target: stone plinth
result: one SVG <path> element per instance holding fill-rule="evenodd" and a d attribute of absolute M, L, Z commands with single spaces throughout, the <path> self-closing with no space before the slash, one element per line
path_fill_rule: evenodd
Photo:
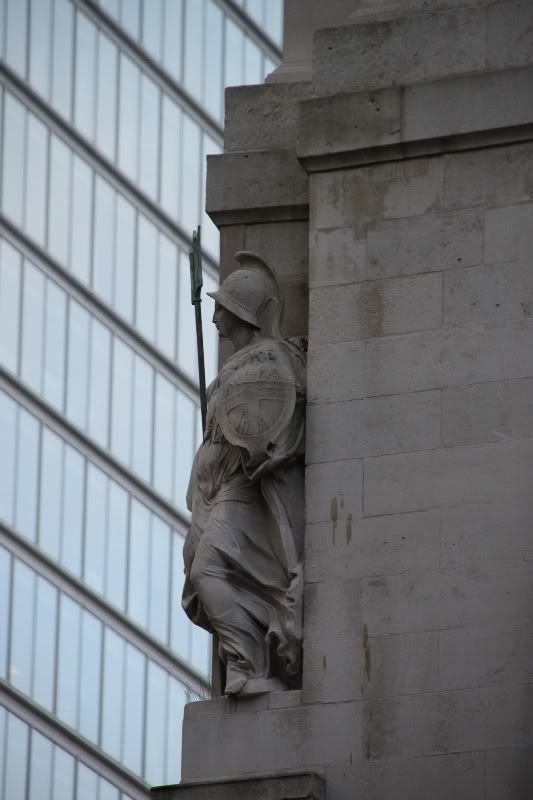
<path fill-rule="evenodd" d="M 239 780 L 224 780 L 213 782 L 204 782 L 192 783 L 156 788 L 152 789 L 151 796 L 153 800 L 325 800 L 325 789 L 323 777 L 312 773 L 298 773 L 274 776 L 267 775 Z"/>

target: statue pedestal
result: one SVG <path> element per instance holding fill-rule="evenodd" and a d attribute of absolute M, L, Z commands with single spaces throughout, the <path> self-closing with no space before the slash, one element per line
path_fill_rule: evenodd
<path fill-rule="evenodd" d="M 201 782 L 162 787 L 152 789 L 151 796 L 154 800 L 325 800 L 325 787 L 323 778 L 316 774 L 309 772 L 278 775 L 265 775 L 239 780 L 223 780 L 211 782 Z"/>

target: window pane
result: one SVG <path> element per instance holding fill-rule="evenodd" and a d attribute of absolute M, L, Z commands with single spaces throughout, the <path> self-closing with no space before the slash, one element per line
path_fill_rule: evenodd
<path fill-rule="evenodd" d="M 154 57 L 155 61 L 161 61 L 162 25 L 162 0 L 149 0 L 149 2 L 145 1 L 143 5 L 142 38 L 143 47 Z"/>
<path fill-rule="evenodd" d="M 75 154 L 73 158 L 71 221 L 71 258 L 68 266 L 76 277 L 85 284 L 89 283 L 90 268 L 92 211 L 92 170 Z"/>
<path fill-rule="evenodd" d="M 141 358 L 135 355 L 134 364 L 134 380 L 132 437 L 133 441 L 131 466 L 141 477 L 150 482 L 152 455 L 151 451 L 152 441 L 152 407 L 154 370 Z"/>
<path fill-rule="evenodd" d="M 157 310 L 157 329 L 156 342 L 159 348 L 171 359 L 175 359 L 176 320 L 177 298 L 177 285 L 178 251 L 175 245 L 163 234 L 159 235 L 159 264 Z"/>
<path fill-rule="evenodd" d="M 206 676 L 210 673 L 210 642 L 211 638 L 206 631 L 194 625 L 192 627 L 191 654 L 191 662 L 194 667 Z"/>
<path fill-rule="evenodd" d="M 98 728 L 100 705 L 100 681 L 102 630 L 102 623 L 89 612 L 83 610 L 81 629 L 81 668 L 79 680 L 82 688 L 80 696 L 79 732 L 95 744 L 98 740 Z"/>
<path fill-rule="evenodd" d="M 14 715 L 7 713 L 6 743 L 6 755 L 4 793 L 4 797 L 15 800 L 26 796 L 26 769 L 20 767 L 27 764 L 28 756 L 28 747 L 29 729 L 27 725 Z"/>
<path fill-rule="evenodd" d="M 34 649 L 33 690 L 32 695 L 34 700 L 49 711 L 53 711 L 55 666 L 57 590 L 46 580 L 38 576 L 36 580 L 35 629 Z"/>
<path fill-rule="evenodd" d="M 180 166 L 181 138 L 182 113 L 178 106 L 164 94 L 162 100 L 162 148 L 161 161 L 162 165 L 161 172 L 161 204 L 167 213 L 176 220 L 179 216 L 179 188 Z"/>
<path fill-rule="evenodd" d="M 34 542 L 36 538 L 36 522 L 38 490 L 39 442 L 40 426 L 35 417 L 27 412 L 23 408 L 19 408 L 18 417 L 17 491 L 15 515 L 15 526 L 17 530 L 29 539 Z"/>
<path fill-rule="evenodd" d="M 31 764 L 29 794 L 28 800 L 56 800 L 51 797 L 52 764 L 53 754 L 53 747 L 52 742 L 37 731 L 34 728 L 31 733 Z"/>
<path fill-rule="evenodd" d="M 81 558 L 83 529 L 84 467 L 84 459 L 75 449 L 67 445 L 64 454 L 65 466 L 64 475 L 63 510 L 63 532 L 61 554 L 61 563 L 69 570 L 76 575 L 81 575 Z"/>
<path fill-rule="evenodd" d="M 203 71 L 203 28 L 204 0 L 197 0 L 185 4 L 185 37 L 184 84 L 188 92 L 197 99 L 201 99 Z"/>
<path fill-rule="evenodd" d="M 88 432 L 102 447 L 108 447 L 109 408 L 110 372 L 111 350 L 111 335 L 108 329 L 93 317 L 91 321 L 90 379 L 89 384 L 89 417 Z"/>
<path fill-rule="evenodd" d="M 98 43 L 98 86 L 96 132 L 96 143 L 98 147 L 111 161 L 115 161 L 116 112 L 117 102 L 118 53 L 116 46 L 108 38 L 99 32 Z"/>
<path fill-rule="evenodd" d="M 74 790 L 74 778 L 75 762 L 72 756 L 71 756 L 59 747 L 54 747 L 54 769 L 52 791 L 52 796 L 53 800 L 71 800 L 75 797 Z"/>
<path fill-rule="evenodd" d="M 183 5 L 182 0 L 166 0 L 165 5 L 165 11 L 163 31 L 163 62 L 166 69 L 177 81 L 181 81 L 181 61 L 182 45 L 183 25 L 182 21 Z"/>
<path fill-rule="evenodd" d="M 257 84 L 261 82 L 262 78 L 262 57 L 260 49 L 257 46 L 250 38 L 246 37 L 245 40 L 245 82 L 248 84 Z"/>
<path fill-rule="evenodd" d="M 18 366 L 19 322 L 21 271 L 21 255 L 3 239 L 0 243 L 0 362 L 10 371 L 17 372 Z"/>
<path fill-rule="evenodd" d="M 52 60 L 52 105 L 65 119 L 70 119 L 71 115 L 72 56 L 73 46 L 73 4 L 68 0 L 54 0 L 54 14 Z"/>
<path fill-rule="evenodd" d="M 217 333 L 212 321 L 214 310 L 214 300 L 206 293 L 215 291 L 218 286 L 217 282 L 208 272 L 204 272 L 204 279 L 203 316 L 202 315 L 206 379 L 208 385 L 214 379 L 218 371 L 218 338 Z"/>
<path fill-rule="evenodd" d="M 183 251 L 180 255 L 179 270 L 179 302 L 178 325 L 178 365 L 191 377 L 197 380 L 197 351 L 195 331 L 195 316 L 193 307 L 190 301 L 190 275 L 188 257 Z M 203 301 L 207 298 L 204 292 Z M 201 316 L 205 317 L 205 310 Z"/>
<path fill-rule="evenodd" d="M 137 140 L 139 124 L 138 116 L 139 112 L 139 90 L 140 74 L 138 69 L 128 57 L 121 53 L 120 60 L 120 86 L 119 109 L 119 143 L 118 154 L 119 166 L 132 180 L 137 181 L 137 156 L 138 140 Z"/>
<path fill-rule="evenodd" d="M 13 567 L 13 582 L 10 661 L 9 668 L 9 679 L 13 686 L 30 697 L 31 685 L 31 675 L 33 659 L 33 627 L 34 605 L 34 586 L 35 580 L 33 571 L 21 562 L 15 559 Z"/>
<path fill-rule="evenodd" d="M 107 303 L 111 303 L 113 282 L 113 263 L 115 216 L 115 192 L 105 180 L 96 175 L 95 186 L 95 216 L 94 239 L 93 270 L 93 288 Z"/>
<path fill-rule="evenodd" d="M 2 172 L 2 211 L 19 226 L 22 227 L 23 219 L 23 192 L 24 182 L 20 179 L 25 173 L 26 112 L 23 106 L 9 92 L 4 92 L 4 114 Z M 17 5 L 19 0 L 12 0 L 12 4 Z M 20 2 L 20 7 L 24 6 Z"/>
<path fill-rule="evenodd" d="M 118 193 L 116 200 L 117 204 L 116 211 L 115 252 L 115 270 L 114 305 L 119 314 L 128 321 L 132 322 L 133 314 L 133 305 L 135 262 L 135 221 L 136 213 L 134 207 Z"/>
<path fill-rule="evenodd" d="M 171 648 L 184 659 L 188 660 L 190 656 L 190 630 L 191 626 L 181 606 L 184 579 L 183 548 L 183 539 L 181 535 L 174 531 L 172 554 L 172 580 L 171 603 Z"/>
<path fill-rule="evenodd" d="M 44 385 L 43 389 L 45 398 L 50 404 L 59 410 L 63 410 L 64 400 L 65 339 L 67 301 L 65 292 L 50 280 L 46 280 L 46 287 L 45 353 L 44 368 Z"/>
<path fill-rule="evenodd" d="M 181 196 L 185 202 L 182 202 L 182 226 L 188 231 L 196 228 L 200 220 L 200 134 L 199 127 L 189 118 L 184 115 L 183 124 L 183 141 L 181 185 Z"/>
<path fill-rule="evenodd" d="M 100 470 L 89 463 L 87 473 L 86 521 L 85 540 L 84 580 L 99 593 L 103 594 L 107 522 L 107 489 L 108 479 Z"/>
<path fill-rule="evenodd" d="M 62 484 L 63 462 L 63 441 L 54 433 L 44 426 L 42 433 L 42 453 L 41 476 L 40 509 L 39 542 L 40 547 L 54 559 L 59 560 L 61 532 Z"/>
<path fill-rule="evenodd" d="M 43 246 L 45 240 L 46 200 L 47 146 L 48 136 L 46 127 L 32 114 L 28 114 L 28 148 L 27 157 L 26 190 L 25 228 L 29 236 Z"/>
<path fill-rule="evenodd" d="M 115 455 L 127 465 L 130 461 L 132 405 L 133 369 L 133 354 L 130 348 L 123 344 L 116 336 L 113 345 L 113 369 L 112 414 L 111 449 Z"/>
<path fill-rule="evenodd" d="M 25 78 L 26 68 L 27 14 L 27 0 L 6 0 L 6 30 L 7 30 L 5 51 L 6 55 L 6 60 L 11 68 Z"/>
<path fill-rule="evenodd" d="M 150 588 L 149 603 L 150 607 L 148 625 L 150 632 L 166 644 L 168 640 L 169 591 L 170 543 L 170 528 L 153 514 L 152 520 L 150 573 Z"/>
<path fill-rule="evenodd" d="M 175 453 L 175 472 L 174 501 L 181 510 L 186 510 L 186 496 L 194 452 L 195 413 L 196 407 L 192 400 L 178 391 L 177 398 Z"/>
<path fill-rule="evenodd" d="M 156 395 L 154 445 L 154 469 L 153 482 L 156 490 L 166 497 L 171 498 L 173 491 L 173 447 L 168 445 L 174 439 L 175 387 L 161 375 L 156 375 Z"/>
<path fill-rule="evenodd" d="M 148 618 L 149 562 L 150 529 L 151 515 L 146 507 L 133 499 L 131 505 L 130 547 L 129 558 L 128 585 L 128 614 L 145 628 L 147 626 Z"/>
<path fill-rule="evenodd" d="M 283 4 L 282 0 L 268 0 L 268 5 L 267 12 L 265 15 L 265 28 L 268 34 L 277 45 L 281 46 L 283 42 Z"/>
<path fill-rule="evenodd" d="M 21 364 L 21 377 L 31 388 L 40 394 L 42 385 L 44 308 L 45 296 L 45 280 L 43 274 L 33 266 L 30 262 L 26 261 L 24 270 L 23 291 L 23 314 Z"/>
<path fill-rule="evenodd" d="M 225 67 L 224 82 L 225 86 L 230 86 L 241 85 L 243 82 L 243 35 L 241 29 L 226 16 L 225 27 L 226 38 L 225 47 Z"/>
<path fill-rule="evenodd" d="M 69 324 L 67 382 L 67 416 L 80 428 L 84 431 L 87 421 L 88 373 L 89 331 L 89 314 L 78 303 L 71 299 L 69 303 Z"/>
<path fill-rule="evenodd" d="M 118 18 L 119 10 L 120 0 L 100 0 L 100 5 L 108 14 L 114 18 Z M 126 0 L 127 4 L 130 0 Z"/>
<path fill-rule="evenodd" d="M 204 102 L 209 111 L 216 119 L 221 120 L 222 116 L 223 94 L 222 80 L 223 76 L 222 50 L 223 32 L 223 15 L 220 9 L 212 0 L 208 0 L 207 5 L 206 32 L 206 62 L 205 73 Z"/>
<path fill-rule="evenodd" d="M 126 653 L 124 699 L 124 732 L 123 755 L 122 760 L 126 767 L 138 774 L 142 772 L 142 754 L 143 740 L 145 728 L 144 721 L 145 657 L 134 647 L 127 643 Z"/>
<path fill-rule="evenodd" d="M 0 450 L 2 454 L 0 461 L 0 517 L 9 525 L 13 523 L 14 509 L 14 486 L 16 442 L 16 423 L 17 405 L 4 392 L 0 392 Z"/>
<path fill-rule="evenodd" d="M 29 82 L 38 93 L 48 100 L 49 93 L 49 72 L 51 25 L 51 0 L 31 0 L 30 27 L 29 68 Z"/>
<path fill-rule="evenodd" d="M 121 2 L 121 22 L 126 31 L 134 39 L 138 39 L 140 34 L 140 0 L 127 0 L 127 2 Z"/>
<path fill-rule="evenodd" d="M 63 266 L 67 265 L 69 261 L 68 245 L 69 241 L 69 236 L 67 220 L 69 219 L 70 203 L 71 157 L 70 151 L 62 141 L 52 134 L 50 145 L 51 158 L 50 163 L 50 186 L 49 195 L 48 248 L 51 254 Z"/>
<path fill-rule="evenodd" d="M 107 781 L 100 777 L 99 780 L 99 795 L 98 800 L 119 800 L 119 790 Z"/>
<path fill-rule="evenodd" d="M 77 785 L 76 800 L 95 800 L 98 795 L 97 790 L 98 778 L 97 774 L 82 763 L 78 761 L 77 768 Z"/>
<path fill-rule="evenodd" d="M 95 120 L 95 81 L 96 59 L 96 27 L 79 11 L 76 16 L 76 60 L 75 83 L 75 100 L 74 121 L 76 126 L 89 141 L 93 141 Z"/>
<path fill-rule="evenodd" d="M 0 546 L 0 678 L 6 679 L 8 675 L 8 666 L 7 662 L 8 652 L 8 636 L 10 613 L 10 597 L 11 565 L 11 558 L 8 552 L 5 548 Z M 0 753 L 3 752 L 1 746 L 1 729 L 2 721 L 0 718 Z M 1 764 L 0 766 L 0 781 L 1 779 Z"/>
<path fill-rule="evenodd" d="M 157 200 L 158 194 L 159 148 L 160 135 L 159 130 L 160 116 L 159 111 L 160 91 L 153 81 L 142 74 L 141 83 L 141 114 L 142 124 L 140 128 L 140 151 L 139 180 L 141 187 L 152 199 Z"/>
<path fill-rule="evenodd" d="M 103 682 L 101 747 L 117 760 L 121 760 L 122 720 L 123 704 L 124 656 L 124 640 L 107 627 L 104 634 L 104 659 Z M 139 685 L 136 690 L 140 691 Z"/>
<path fill-rule="evenodd" d="M 166 730 L 167 685 L 168 677 L 166 672 L 153 662 L 148 661 L 147 668 L 147 699 L 146 728 L 147 732 L 156 731 L 162 731 Z M 145 778 L 149 784 L 154 785 L 163 783 L 166 772 L 165 758 L 166 752 L 159 738 L 152 735 L 147 735 L 146 743 L 145 768 L 144 772 Z"/>
<path fill-rule="evenodd" d="M 106 560 L 108 567 L 106 575 L 106 598 L 122 611 L 125 607 L 126 568 L 127 556 L 128 516 L 128 496 L 125 490 L 113 482 L 109 483 L 109 519 L 107 543 L 107 556 Z"/>
<path fill-rule="evenodd" d="M 211 220 L 205 210 L 206 204 L 206 186 L 207 156 L 221 153 L 221 148 L 219 144 L 204 133 L 203 138 L 202 169 L 201 185 L 202 187 L 202 199 L 201 203 L 202 213 L 202 246 L 208 252 L 218 261 L 219 257 L 219 232 L 217 228 Z M 204 316 L 211 325 L 211 318 L 204 314 Z"/>
<path fill-rule="evenodd" d="M 76 728 L 77 718 L 79 675 L 80 610 L 79 606 L 64 594 L 60 596 L 60 620 L 57 683 L 57 696 L 56 713 L 59 718 L 72 727 Z"/>
<path fill-rule="evenodd" d="M 158 249 L 157 244 L 157 229 L 144 216 L 140 215 L 138 223 L 137 291 L 136 314 L 136 325 L 144 336 L 152 342 L 155 338 L 155 322 L 156 284 Z"/>
<path fill-rule="evenodd" d="M 182 748 L 182 727 L 185 699 L 185 693 L 183 688 L 179 682 L 173 678 L 169 676 L 168 697 L 168 711 L 166 745 L 166 757 L 167 769 L 165 782 L 172 783 L 177 783 L 180 779 L 180 756 Z"/>
<path fill-rule="evenodd" d="M 5 29 L 5 14 L 6 0 L 0 0 L 0 59 L 4 60 Z M 0 709 L 0 752 L 3 752 L 2 747 L 2 724 L 3 726 L 1 713 L 3 712 Z M 0 787 L 2 784 L 3 779 L 2 776 L 2 768 L 0 765 Z"/>

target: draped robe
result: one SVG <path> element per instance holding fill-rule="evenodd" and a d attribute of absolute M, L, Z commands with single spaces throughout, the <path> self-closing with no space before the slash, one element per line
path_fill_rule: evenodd
<path fill-rule="evenodd" d="M 183 606 L 191 621 L 218 635 L 220 656 L 233 675 L 241 675 L 243 679 L 279 677 L 286 684 L 288 676 L 297 674 L 300 663 L 302 615 L 303 476 L 305 409 L 305 354 L 288 340 L 264 339 L 238 351 L 225 364 L 209 388 L 206 430 L 193 465 L 187 500 L 192 516 L 192 523 L 185 542 L 184 555 L 186 577 L 183 594 Z M 273 425 L 274 439 L 234 436 L 227 420 L 227 385 L 250 387 L 252 395 L 257 384 L 245 380 L 251 376 L 266 376 L 268 383 L 282 373 L 294 386 L 292 408 L 284 407 L 283 425 Z M 262 420 L 264 412 L 259 404 L 249 425 L 264 429 L 272 420 Z"/>

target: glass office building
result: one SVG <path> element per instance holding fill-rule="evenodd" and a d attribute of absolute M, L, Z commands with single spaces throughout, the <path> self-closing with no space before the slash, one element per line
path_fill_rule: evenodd
<path fill-rule="evenodd" d="M 179 607 L 182 577 L 181 551 L 187 523 L 185 495 L 192 457 L 201 434 L 196 367 L 194 320 L 190 299 L 188 253 L 192 228 L 202 223 L 206 289 L 217 285 L 218 232 L 204 214 L 205 155 L 221 151 L 224 85 L 261 82 L 280 59 L 282 0 L 0 0 L 0 800 L 123 800 L 147 797 L 147 785 L 178 781 L 183 703 L 208 692 L 209 637 L 189 623 Z M 217 341 L 209 329 L 210 310 L 204 302 L 207 379 L 215 374 Z"/>

